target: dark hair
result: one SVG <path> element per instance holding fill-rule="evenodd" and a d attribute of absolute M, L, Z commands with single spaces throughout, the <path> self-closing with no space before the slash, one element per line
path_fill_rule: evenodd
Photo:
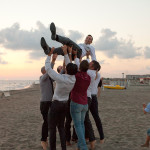
<path fill-rule="evenodd" d="M 75 75 L 76 74 L 78 69 L 76 64 L 70 63 L 68 64 L 67 64 L 66 68 L 67 74 L 71 75 Z"/>
<path fill-rule="evenodd" d="M 57 67 L 57 72 L 60 73 L 60 69 L 59 68 L 60 66 Z"/>
<path fill-rule="evenodd" d="M 90 35 L 87 35 L 92 37 L 92 42 L 93 40 L 93 36 L 89 34 Z"/>
<path fill-rule="evenodd" d="M 96 61 L 94 60 L 92 61 L 93 63 L 94 70 L 98 70 L 98 72 L 101 68 L 100 64 Z"/>
<path fill-rule="evenodd" d="M 57 72 L 60 73 L 60 70 L 58 66 L 57 68 Z"/>
<path fill-rule="evenodd" d="M 87 71 L 89 68 L 89 64 L 87 60 L 83 60 L 80 64 L 80 71 L 87 72 Z"/>

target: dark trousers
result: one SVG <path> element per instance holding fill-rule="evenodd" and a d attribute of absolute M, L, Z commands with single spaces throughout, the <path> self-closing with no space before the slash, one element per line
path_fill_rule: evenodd
<path fill-rule="evenodd" d="M 66 141 L 70 142 L 71 138 L 71 126 L 72 118 L 70 114 L 70 101 L 71 101 L 69 98 L 68 103 L 68 107 L 66 113 L 66 117 L 65 126 L 66 140 Z M 73 132 L 72 139 L 76 140 L 77 138 L 77 136 L 75 132 L 74 125 L 73 127 Z"/>
<path fill-rule="evenodd" d="M 56 150 L 56 127 L 57 127 L 59 132 L 61 144 L 62 150 L 66 150 L 66 139 L 65 134 L 64 123 L 66 114 L 67 106 L 68 108 L 67 102 L 63 102 L 55 100 L 52 103 L 51 108 L 49 112 L 49 136 L 50 150 Z"/>
<path fill-rule="evenodd" d="M 93 129 L 89 116 L 89 109 L 91 104 L 91 100 L 92 101 L 90 97 L 88 97 L 88 112 L 87 110 L 84 123 L 85 125 L 85 137 L 87 138 L 88 137 L 89 138 L 89 142 L 91 142 L 95 140 L 94 130 Z"/>
<path fill-rule="evenodd" d="M 95 122 L 100 136 L 100 140 L 104 139 L 104 136 L 103 129 L 100 117 L 99 118 L 98 105 L 97 96 L 96 95 L 92 95 L 92 101 L 90 107 L 90 111 L 93 117 Z"/>
<path fill-rule="evenodd" d="M 76 43 L 69 39 L 69 38 L 58 35 L 56 37 L 56 41 L 57 41 L 63 44 L 63 45 L 72 46 L 74 46 L 72 48 L 73 50 L 77 50 L 77 57 L 80 58 L 82 54 L 82 50 Z M 57 53 L 59 55 L 64 55 L 63 51 L 61 47 L 57 48 L 56 47 L 53 53 Z M 73 60 L 75 59 L 73 58 L 72 58 Z"/>
<path fill-rule="evenodd" d="M 44 101 L 46 102 L 41 102 L 40 105 L 40 109 L 43 119 L 42 129 L 41 136 L 41 141 L 46 141 L 48 136 L 48 112 L 51 105 L 51 102 L 49 101 Z"/>

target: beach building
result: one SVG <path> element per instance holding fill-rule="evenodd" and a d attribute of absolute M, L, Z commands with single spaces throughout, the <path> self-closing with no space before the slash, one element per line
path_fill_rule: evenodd
<path fill-rule="evenodd" d="M 150 74 L 145 74 L 147 75 L 126 75 L 126 79 L 129 80 L 133 80 L 131 79 L 137 80 L 138 79 L 139 80 L 141 78 L 150 78 Z"/>
<path fill-rule="evenodd" d="M 147 75 L 126 75 L 126 77 L 127 81 L 131 84 L 129 85 L 150 85 L 150 74 L 145 74 Z"/>
<path fill-rule="evenodd" d="M 131 86 L 150 85 L 150 74 L 145 74 L 147 75 L 126 75 L 126 78 L 103 78 L 103 84 L 110 85 L 118 85 L 127 87 Z"/>

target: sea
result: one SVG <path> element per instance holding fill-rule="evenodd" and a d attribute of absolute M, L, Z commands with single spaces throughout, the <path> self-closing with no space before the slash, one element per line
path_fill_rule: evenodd
<path fill-rule="evenodd" d="M 39 84 L 39 80 L 0 80 L 0 91 L 4 91 L 17 90 L 24 89 L 29 87 L 33 85 L 34 84 Z"/>

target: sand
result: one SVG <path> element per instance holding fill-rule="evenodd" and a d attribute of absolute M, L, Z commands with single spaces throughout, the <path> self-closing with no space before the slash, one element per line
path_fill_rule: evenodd
<path fill-rule="evenodd" d="M 142 148 L 139 146 L 145 142 L 146 134 L 147 129 L 150 128 L 150 114 L 144 115 L 142 108 L 142 104 L 150 102 L 150 86 L 132 86 L 125 90 L 112 90 L 108 89 L 102 90 L 101 95 L 99 99 L 99 112 L 103 125 L 105 137 L 105 144 L 100 144 L 98 138 L 96 144 L 96 150 L 141 150 L 147 148 Z M 0 98 L 0 150 L 42 150 L 40 143 L 40 138 L 42 121 L 42 117 L 40 113 L 40 98 L 39 85 L 36 85 L 31 88 L 15 91 L 10 91 L 11 97 L 6 97 Z M 90 115 L 96 137 L 99 138 L 98 132 L 94 121 Z M 61 150 L 60 142 L 58 132 L 57 133 L 57 150 Z M 73 145 L 67 147 L 67 150 L 76 150 L 76 145 L 74 142 Z"/>

